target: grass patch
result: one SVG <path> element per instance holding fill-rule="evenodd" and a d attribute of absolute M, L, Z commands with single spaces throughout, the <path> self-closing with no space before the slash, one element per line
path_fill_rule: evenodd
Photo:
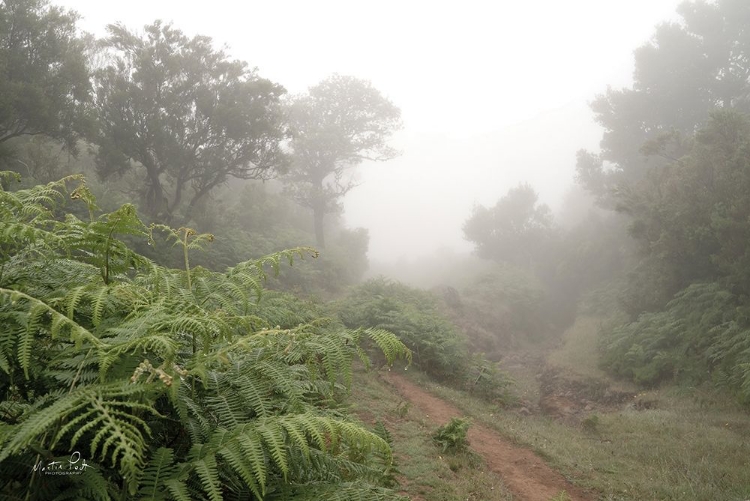
<path fill-rule="evenodd" d="M 599 356 L 599 334 L 605 321 L 601 317 L 579 316 L 573 325 L 566 330 L 561 337 L 562 345 L 548 355 L 547 360 L 549 364 L 564 369 L 569 372 L 585 378 L 595 378 L 613 382 L 606 372 L 601 369 L 598 364 Z M 618 382 L 614 385 L 623 390 L 636 390 L 635 386 Z"/>
<path fill-rule="evenodd" d="M 598 411 L 583 417 L 580 426 L 571 426 L 537 415 L 523 417 L 450 388 L 434 383 L 415 370 L 407 375 L 423 387 L 461 409 L 464 415 L 535 451 L 571 481 L 602 493 L 601 500 L 616 501 L 666 500 L 717 501 L 741 501 L 750 498 L 750 416 L 727 398 L 708 387 L 659 389 L 640 393 L 632 404 L 610 412 Z M 562 345 L 548 356 L 548 363 L 581 377 L 611 382 L 597 366 L 598 336 L 601 320 L 593 317 L 579 317 L 575 324 L 564 333 Z M 511 371 L 516 380 L 525 385 L 537 384 L 532 376 Z M 636 387 L 618 382 L 617 389 L 634 391 Z M 655 402 L 654 409 L 636 405 L 641 401 Z"/>
<path fill-rule="evenodd" d="M 600 501 L 684 500 L 699 501 L 742 501 L 750 498 L 750 416 L 729 397 L 706 385 L 697 388 L 675 387 L 640 392 L 631 404 L 609 412 L 600 409 L 581 417 L 580 426 L 571 426 L 540 415 L 523 416 L 455 389 L 436 383 L 420 372 L 410 370 L 406 375 L 421 386 L 461 409 L 464 416 L 497 432 L 517 444 L 531 448 L 572 482 L 600 493 Z M 482 470 L 481 459 L 444 454 L 429 439 L 435 427 L 415 408 L 408 405 L 376 376 L 357 374 L 354 399 L 359 408 L 379 416 L 386 416 L 393 430 L 396 454 L 401 458 L 400 469 L 404 474 L 404 493 L 416 500 L 512 499 L 496 476 Z M 599 319 L 582 317 L 565 334 L 566 342 L 548 358 L 552 364 L 585 379 L 609 380 L 596 366 Z M 538 383 L 531 372 L 510 370 L 524 394 L 533 394 Z M 657 403 L 651 408 L 636 405 L 641 400 Z M 622 389 L 633 390 L 629 385 L 620 385 Z"/>
<path fill-rule="evenodd" d="M 727 401 L 715 398 L 707 408 L 703 399 L 684 394 L 684 389 L 651 391 L 649 397 L 658 399 L 659 408 L 638 411 L 634 409 L 598 414 L 588 426 L 579 427 L 569 426 L 542 416 L 522 417 L 445 386 L 437 385 L 416 371 L 408 376 L 438 396 L 461 408 L 464 415 L 498 432 L 516 443 L 532 448 L 571 481 L 602 493 L 601 500 L 616 501 L 669 500 L 716 501 L 734 501 L 750 499 L 750 417 Z"/>
<path fill-rule="evenodd" d="M 378 377 L 375 371 L 365 372 L 359 368 L 355 373 L 351 399 L 351 411 L 370 427 L 378 420 L 382 421 L 390 433 L 394 443 L 394 453 L 397 459 L 399 471 L 404 475 L 399 479 L 401 492 L 414 500 L 447 501 L 511 501 L 513 497 L 494 473 L 485 470 L 481 458 L 469 451 L 454 454 L 444 453 L 431 437 L 436 427 L 417 407 L 405 405 L 403 399 Z"/>

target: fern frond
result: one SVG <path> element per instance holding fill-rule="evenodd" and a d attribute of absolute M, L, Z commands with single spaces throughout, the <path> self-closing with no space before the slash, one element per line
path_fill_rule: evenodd
<path fill-rule="evenodd" d="M 211 501 L 222 501 L 221 486 L 215 453 L 209 445 L 205 444 L 196 444 L 192 446 L 189 456 L 190 465 L 194 469 L 201 481 L 201 485 Z"/>
<path fill-rule="evenodd" d="M 143 395 L 147 388 L 142 385 L 124 385 L 120 383 L 79 388 L 75 389 L 49 406 L 35 412 L 17 428 L 16 433 L 0 450 L 0 462 L 20 452 L 32 443 L 40 443 L 46 435 L 51 450 L 75 429 L 70 441 L 70 447 L 74 448 L 84 435 L 92 434 L 90 450 L 92 456 L 100 456 L 110 464 L 117 467 L 127 479 L 129 490 L 134 494 L 139 473 L 143 466 L 147 446 L 145 437 L 150 435 L 150 429 L 146 422 L 138 417 L 139 414 L 157 414 L 152 406 L 137 402 L 134 398 Z M 56 427 L 58 422 L 65 422 L 64 426 Z M 50 430 L 56 430 L 52 434 L 48 436 Z"/>
<path fill-rule="evenodd" d="M 66 296 L 63 300 L 65 307 L 66 313 L 69 319 L 73 319 L 73 318 L 78 306 L 85 295 L 89 286 L 80 286 L 71 288 Z"/>
<path fill-rule="evenodd" d="M 227 270 L 227 276 L 230 278 L 240 273 L 245 272 L 245 273 L 254 268 L 261 279 L 266 279 L 265 267 L 270 266 L 275 275 L 278 275 L 280 268 L 280 263 L 282 259 L 288 261 L 289 265 L 293 265 L 294 259 L 297 258 L 303 259 L 307 256 L 315 258 L 319 257 L 319 252 L 313 248 L 309 247 L 299 247 L 291 249 L 285 250 L 268 255 L 256 260 L 247 261 L 239 264 Z"/>
<path fill-rule="evenodd" d="M 160 447 L 154 453 L 143 471 L 143 473 L 139 480 L 139 488 L 138 495 L 139 499 L 154 501 L 168 499 L 174 489 L 179 495 L 187 497 L 187 490 L 183 480 L 178 479 L 179 468 L 174 462 L 174 454 L 172 449 L 164 447 Z"/>
<path fill-rule="evenodd" d="M 219 448 L 217 454 L 222 457 L 241 478 L 256 498 L 263 499 L 265 491 L 265 484 L 262 485 L 257 482 L 259 478 L 265 479 L 265 472 L 254 471 L 248 463 L 246 454 L 238 440 L 233 444 Z M 260 452 L 262 458 L 262 448 Z"/>
<path fill-rule="evenodd" d="M 85 342 L 101 349 L 104 345 L 95 335 L 77 323 L 58 312 L 42 301 L 18 291 L 0 288 L 0 304 L 9 304 L 9 306 L 20 310 L 27 315 L 26 329 L 19 340 L 17 357 L 27 379 L 33 343 L 33 338 L 42 326 L 43 321 L 51 318 L 51 327 L 53 332 L 58 333 L 64 328 L 69 331 L 69 338 L 80 347 Z"/>
<path fill-rule="evenodd" d="M 111 496 L 111 485 L 103 474 L 103 469 L 98 464 L 91 462 L 87 462 L 87 467 L 79 474 L 65 477 L 70 484 L 61 493 L 60 489 L 66 486 L 59 486 L 55 497 L 49 497 L 54 501 L 76 500 L 101 501 L 111 501 L 113 496 Z M 36 499 L 41 499 L 41 497 L 36 497 Z"/>
<path fill-rule="evenodd" d="M 399 358 L 405 358 L 410 366 L 412 362 L 412 352 L 398 338 L 395 334 L 386 330 L 370 328 L 365 330 L 365 334 L 374 342 L 385 356 L 388 364 L 391 365 Z"/>
<path fill-rule="evenodd" d="M 62 249 L 67 249 L 66 241 L 53 231 L 41 228 L 37 225 L 30 224 L 22 222 L 12 222 L 0 221 L 0 241 L 9 244 L 13 244 L 19 246 L 25 246 L 33 244 L 39 245 L 49 250 Z"/>
<path fill-rule="evenodd" d="M 121 340 L 117 338 L 110 338 L 107 347 L 100 350 L 99 356 L 100 362 L 100 369 L 102 381 L 111 366 L 120 359 L 123 354 L 135 354 L 139 352 L 143 354 L 153 354 L 161 360 L 170 361 L 174 359 L 179 346 L 176 340 L 169 336 L 161 333 L 153 333 L 135 337 L 127 337 Z"/>

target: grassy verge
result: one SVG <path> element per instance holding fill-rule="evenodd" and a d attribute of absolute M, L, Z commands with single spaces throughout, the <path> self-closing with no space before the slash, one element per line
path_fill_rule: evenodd
<path fill-rule="evenodd" d="M 577 426 L 567 425 L 542 416 L 534 415 L 525 417 L 471 397 L 464 393 L 434 383 L 416 371 L 409 371 L 409 376 L 423 387 L 462 409 L 466 416 L 495 430 L 517 443 L 532 448 L 573 482 L 602 493 L 601 499 L 609 501 L 675 500 L 710 501 L 742 501 L 750 498 L 750 416 L 727 399 L 722 398 L 709 389 L 662 389 L 642 394 L 637 398 L 654 402 L 654 408 L 639 410 L 631 405 L 610 412 L 591 413 Z M 566 333 L 566 343 L 549 358 L 555 365 L 570 369 L 574 368 L 577 375 L 585 377 L 601 376 L 596 367 L 593 349 L 596 345 L 592 334 L 597 327 L 591 319 L 579 323 Z M 523 377 L 519 381 L 520 385 L 532 384 Z"/>
<path fill-rule="evenodd" d="M 499 478 L 491 472 L 485 471 L 481 458 L 469 452 L 456 454 L 442 453 L 431 437 L 437 428 L 417 408 L 409 406 L 384 382 L 377 375 L 375 371 L 366 372 L 359 370 L 355 372 L 350 410 L 369 426 L 380 420 L 392 435 L 402 493 L 414 500 L 447 501 L 511 501 L 512 497 L 505 488 Z"/>
<path fill-rule="evenodd" d="M 581 376 L 585 377 L 606 378 L 606 374 L 598 366 L 598 353 L 597 349 L 599 332 L 602 325 L 602 320 L 595 317 L 578 317 L 574 325 L 567 329 L 561 337 L 562 346 L 550 353 L 547 359 L 548 363 L 572 371 Z"/>

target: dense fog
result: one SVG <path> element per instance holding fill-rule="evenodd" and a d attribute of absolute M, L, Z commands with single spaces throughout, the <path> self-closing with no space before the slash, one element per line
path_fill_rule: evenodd
<path fill-rule="evenodd" d="M 357 2 L 338 0 L 276 2 L 184 1 L 0 0 L 0 498 L 42 501 L 63 499 L 419 501 L 618 501 L 667 500 L 734 501 L 750 498 L 750 5 L 747 0 L 685 0 L 494 2 Z"/>
<path fill-rule="evenodd" d="M 475 204 L 491 204 L 511 187 L 524 182 L 532 184 L 544 202 L 560 211 L 564 194 L 574 183 L 575 152 L 580 148 L 595 149 L 601 133 L 587 104 L 610 85 L 616 88 L 631 83 L 633 49 L 649 39 L 656 24 L 675 17 L 676 0 L 617 2 L 576 1 L 531 3 L 380 2 L 376 5 L 337 1 L 268 3 L 245 5 L 223 0 L 210 4 L 189 1 L 129 2 L 127 9 L 89 0 L 71 0 L 59 2 L 81 13 L 80 27 L 102 37 L 105 25 L 119 21 L 135 31 L 159 18 L 190 34 L 210 35 L 217 47 L 227 45 L 229 54 L 258 68 L 260 75 L 282 84 L 290 93 L 300 93 L 334 72 L 368 80 L 402 110 L 404 128 L 395 135 L 392 143 L 404 154 L 386 163 L 358 166 L 355 176 L 361 184 L 344 199 L 344 219 L 349 226 L 368 228 L 370 236 L 369 258 L 374 261 L 413 260 L 443 247 L 467 253 L 470 249 L 459 228 Z"/>

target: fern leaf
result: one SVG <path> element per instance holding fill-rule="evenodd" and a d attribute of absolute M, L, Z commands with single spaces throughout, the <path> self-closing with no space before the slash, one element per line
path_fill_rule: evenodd
<path fill-rule="evenodd" d="M 174 478 L 170 478 L 165 480 L 164 484 L 166 488 L 169 492 L 175 501 L 191 501 L 191 497 L 184 480 Z"/>
<path fill-rule="evenodd" d="M 220 489 L 221 484 L 219 477 L 217 462 L 214 454 L 206 444 L 195 444 L 191 449 L 190 456 L 194 458 L 190 463 L 200 479 L 202 487 L 212 501 L 220 501 L 223 499 Z"/>
<path fill-rule="evenodd" d="M 265 494 L 265 482 L 261 487 L 256 476 L 256 472 L 251 469 L 243 452 L 240 443 L 236 441 L 218 449 L 218 454 L 230 465 L 233 470 L 237 472 L 251 491 L 258 499 L 262 499 Z"/>
<path fill-rule="evenodd" d="M 140 488 L 138 493 L 139 499 L 161 500 L 166 498 L 163 489 L 169 479 L 177 480 L 173 478 L 178 469 L 174 462 L 174 457 L 172 449 L 163 447 L 159 447 L 153 455 L 144 470 L 140 480 Z"/>
<path fill-rule="evenodd" d="M 102 316 L 104 312 L 111 289 L 108 287 L 99 287 L 99 291 L 92 295 L 92 313 L 91 317 L 92 323 L 96 328 L 101 322 Z"/>
<path fill-rule="evenodd" d="M 257 432 L 262 438 L 265 445 L 269 450 L 270 455 L 283 474 L 286 480 L 289 470 L 286 449 L 282 434 L 277 421 L 268 421 L 257 428 Z"/>
<path fill-rule="evenodd" d="M 247 461 L 249 469 L 253 472 L 255 481 L 260 487 L 261 492 L 265 492 L 266 488 L 268 472 L 266 459 L 261 438 L 253 429 L 246 433 L 238 435 L 237 441 L 244 458 Z M 253 484 L 250 484 L 251 490 Z"/>
<path fill-rule="evenodd" d="M 369 338 L 378 346 L 385 356 L 389 365 L 392 365 L 395 360 L 399 358 L 405 358 L 410 366 L 412 362 L 412 352 L 392 333 L 382 329 L 376 329 L 370 328 L 365 331 Z"/>
<path fill-rule="evenodd" d="M 73 319 L 79 304 L 85 295 L 87 287 L 85 286 L 73 287 L 75 288 L 70 289 L 64 300 L 66 305 L 66 309 L 67 315 L 69 319 Z"/>

